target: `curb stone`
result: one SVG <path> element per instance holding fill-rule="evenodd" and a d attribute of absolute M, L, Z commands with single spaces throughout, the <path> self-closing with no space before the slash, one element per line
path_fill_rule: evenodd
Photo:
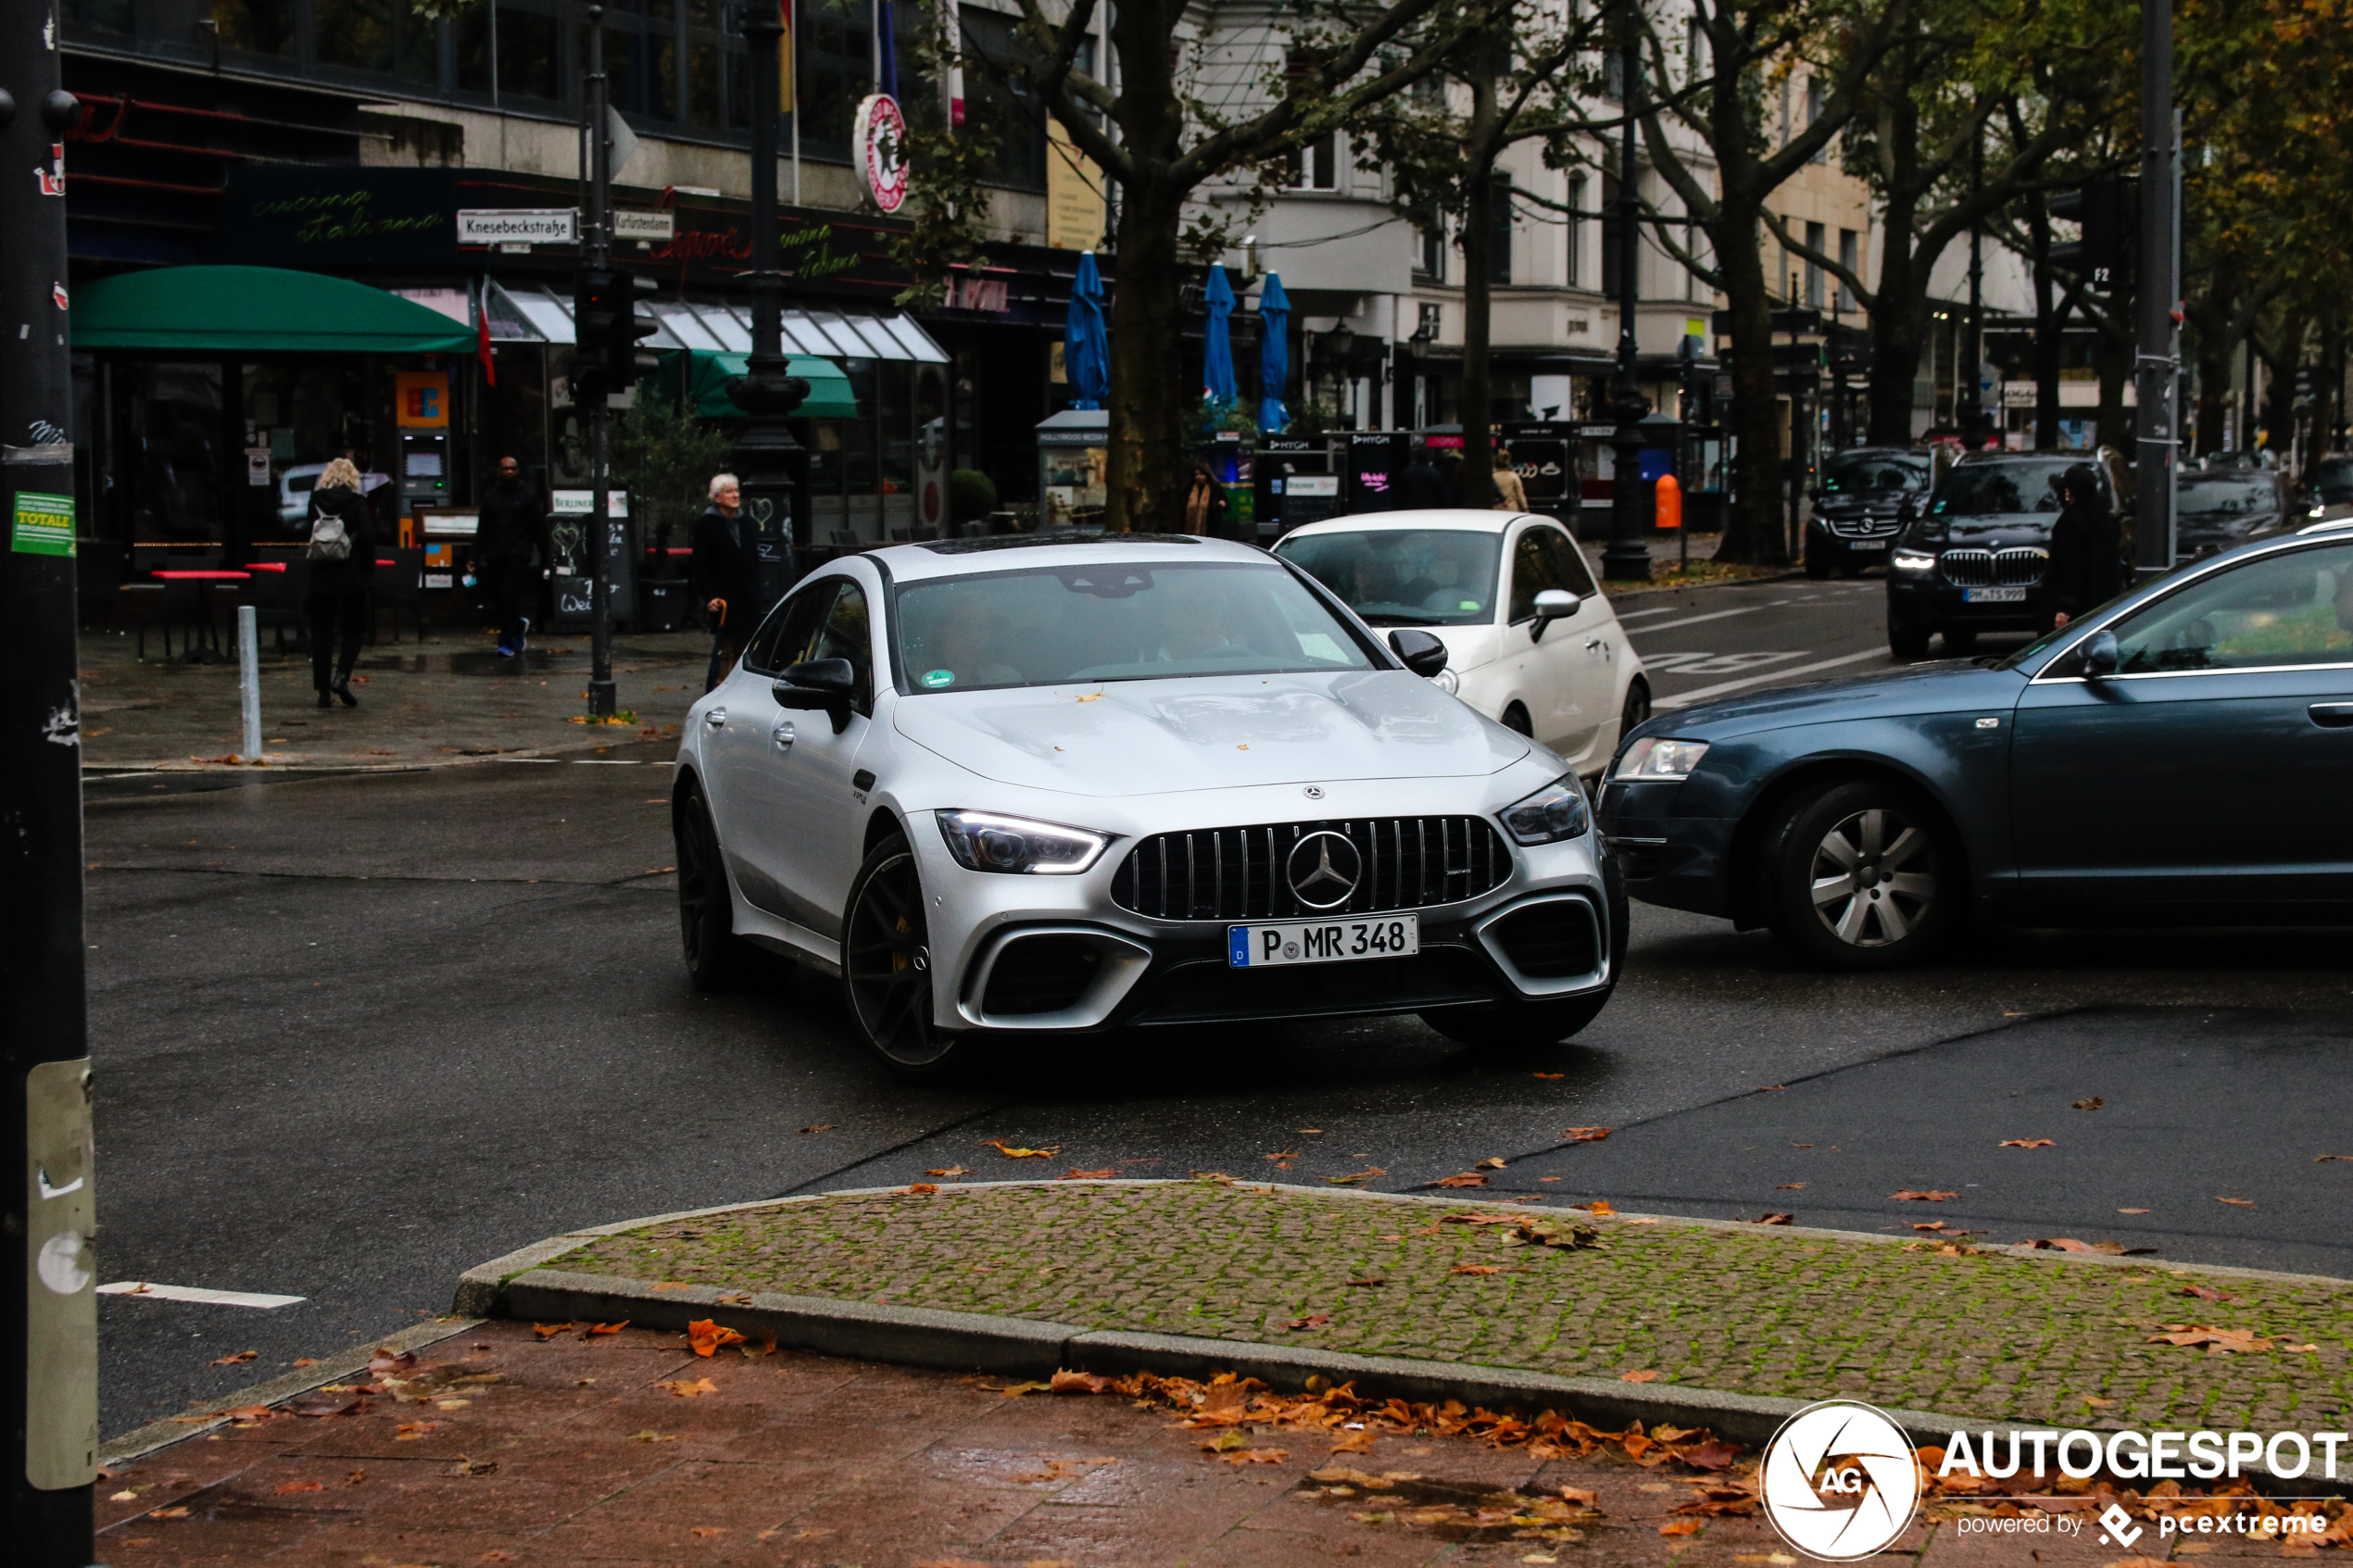
<path fill-rule="evenodd" d="M 1039 1320 L 684 1284 L 656 1293 L 654 1282 L 549 1269 L 548 1263 L 599 1238 L 675 1220 L 906 1192 L 896 1185 L 847 1189 L 679 1211 L 582 1229 L 543 1240 L 466 1271 L 452 1310 L 472 1318 L 630 1320 L 639 1326 L 679 1329 L 699 1317 L 804 1351 L 944 1370 L 1042 1380 L 1063 1368 L 1115 1376 L 1142 1372 L 1199 1378 L 1228 1371 L 1290 1392 L 1303 1389 L 1311 1378 L 1354 1383 L 1370 1396 L 1495 1409 L 1563 1410 L 1596 1424 L 1628 1422 L 1705 1427 L 1744 1447 L 1761 1448 L 1792 1415 L 1819 1400 L 1550 1374 L 1509 1367 L 1365 1355 L 1242 1340 L 1099 1330 Z M 1904 1245 L 1914 1238 L 1809 1227 L 1761 1227 L 1739 1222 L 1621 1213 L 1617 1218 L 1785 1238 Z M 2003 1435 L 2049 1430 L 2028 1424 L 1889 1408 L 1884 1411 L 1921 1442 L 1956 1431 Z M 1479 1199 L 1236 1181 L 1238 1188 L 1459 1210 Z M 2241 1474 L 2273 1495 L 2353 1497 L 2353 1479 L 2283 1478 L 2252 1465 Z M 2057 1264 L 2150 1267 L 2149 1260 L 1993 1246 L 1979 1251 Z M 1122 1178 L 1081 1184 L 1049 1179 L 957 1184 L 958 1188 L 1179 1185 L 1180 1178 Z M 2198 1273 L 2352 1287 L 2353 1282 L 2324 1276 L 2198 1265 Z"/>
<path fill-rule="evenodd" d="M 377 1349 L 413 1350 L 470 1332 L 483 1321 L 481 1314 L 420 1324 L 320 1360 L 316 1364 L 229 1395 L 197 1403 L 188 1417 L 157 1421 L 104 1441 L 97 1449 L 98 1463 L 110 1467 L 187 1439 L 212 1432 L 229 1422 L 226 1411 L 253 1405 L 274 1405 L 361 1372 Z"/>

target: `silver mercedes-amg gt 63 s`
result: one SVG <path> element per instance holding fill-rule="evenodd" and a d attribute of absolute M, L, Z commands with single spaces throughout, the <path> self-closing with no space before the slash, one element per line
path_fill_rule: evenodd
<path fill-rule="evenodd" d="M 1473 1047 L 1514 1049 L 1568 1037 L 1596 1017 L 1616 984 L 1627 940 L 1622 884 L 1592 829 L 1584 786 L 1564 760 L 1432 685 L 1446 651 L 1428 633 L 1400 628 L 1384 642 L 1307 573 L 1248 546 L 1188 536 L 1063 533 L 905 544 L 834 560 L 808 575 L 760 626 L 736 670 L 692 709 L 676 764 L 673 799 L 686 964 L 698 987 L 729 984 L 756 947 L 842 978 L 859 1028 L 895 1071 L 940 1073 L 990 1038 L 1406 1011 Z"/>

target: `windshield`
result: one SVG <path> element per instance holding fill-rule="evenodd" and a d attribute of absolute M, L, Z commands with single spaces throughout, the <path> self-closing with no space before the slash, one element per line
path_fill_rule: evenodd
<path fill-rule="evenodd" d="M 2063 458 L 2045 460 L 2023 460 L 1957 466 L 1950 471 L 1931 508 L 1931 515 L 1954 517 L 1992 516 L 2039 512 L 2057 513 L 2063 505 L 2055 483 L 2074 460 Z"/>
<path fill-rule="evenodd" d="M 1831 494 L 1916 492 L 1927 489 L 1931 471 L 1927 460 L 1885 454 L 1847 454 L 1829 458 L 1822 470 L 1822 489 Z"/>
<path fill-rule="evenodd" d="M 1417 530 L 1323 533 L 1288 537 L 1277 546 L 1278 554 L 1302 567 L 1371 624 L 1418 626 L 1481 624 L 1493 622 L 1501 535 L 1487 532 Z"/>
<path fill-rule="evenodd" d="M 895 623 L 900 659 L 910 694 L 1190 676 L 1362 670 L 1375 666 L 1345 624 L 1288 571 L 1277 566 L 1237 563 L 1114 564 L 1047 568 L 914 583 L 898 591 Z"/>
<path fill-rule="evenodd" d="M 2184 474 L 2177 483 L 2177 504 L 2180 513 L 2186 516 L 2232 516 L 2275 511 L 2278 508 L 2277 491 L 2269 480 L 2222 473 Z"/>

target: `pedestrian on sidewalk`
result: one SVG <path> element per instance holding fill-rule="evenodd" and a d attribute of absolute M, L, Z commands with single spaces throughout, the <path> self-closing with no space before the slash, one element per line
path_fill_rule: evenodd
<path fill-rule="evenodd" d="M 346 709 L 359 706 L 349 684 L 368 619 L 368 604 L 377 549 L 376 526 L 362 493 L 360 472 L 349 459 L 337 458 L 326 465 L 311 493 L 309 504 L 310 533 L 307 551 L 310 573 L 306 609 L 311 635 L 314 683 L 320 709 L 329 708 L 338 698 Z"/>
<path fill-rule="evenodd" d="M 1498 445 L 1493 452 L 1493 487 L 1495 495 L 1492 509 L 1524 513 L 1529 508 L 1524 483 L 1516 470 L 1511 453 L 1507 447 Z"/>
<path fill-rule="evenodd" d="M 480 505 L 475 567 L 487 606 L 493 610 L 498 628 L 497 652 L 501 657 L 520 658 L 525 649 L 535 593 L 552 558 L 547 501 L 536 485 L 522 478 L 518 459 L 510 456 L 497 459 L 497 480 L 484 492 Z"/>
<path fill-rule="evenodd" d="M 2070 466 L 2059 482 L 2064 506 L 2053 527 L 2045 583 L 2047 629 L 2066 627 L 2071 620 L 2106 602 L 2122 590 L 2124 581 L 2120 528 L 2108 507 L 2094 470 L 2086 464 Z"/>
<path fill-rule="evenodd" d="M 709 482 L 710 504 L 692 527 L 690 577 L 696 597 L 702 603 L 713 633 L 713 647 L 704 690 L 713 689 L 737 661 L 755 625 L 760 607 L 757 603 L 758 566 L 749 521 L 742 513 L 739 480 L 735 474 L 722 472 Z"/>
<path fill-rule="evenodd" d="M 1395 510 L 1442 509 L 1454 504 L 1446 480 L 1433 462 L 1427 447 L 1417 446 L 1412 451 L 1410 464 L 1392 477 L 1388 508 Z"/>
<path fill-rule="evenodd" d="M 1216 534 L 1225 517 L 1227 498 L 1227 486 L 1217 480 L 1206 459 L 1197 460 L 1189 486 L 1186 512 L 1186 532 L 1196 536 Z"/>

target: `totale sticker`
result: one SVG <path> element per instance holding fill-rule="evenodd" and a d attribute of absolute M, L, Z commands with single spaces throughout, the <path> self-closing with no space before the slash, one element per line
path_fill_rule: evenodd
<path fill-rule="evenodd" d="M 16 495 L 10 548 L 17 552 L 70 557 L 75 554 L 73 502 L 72 496 L 20 491 Z"/>

